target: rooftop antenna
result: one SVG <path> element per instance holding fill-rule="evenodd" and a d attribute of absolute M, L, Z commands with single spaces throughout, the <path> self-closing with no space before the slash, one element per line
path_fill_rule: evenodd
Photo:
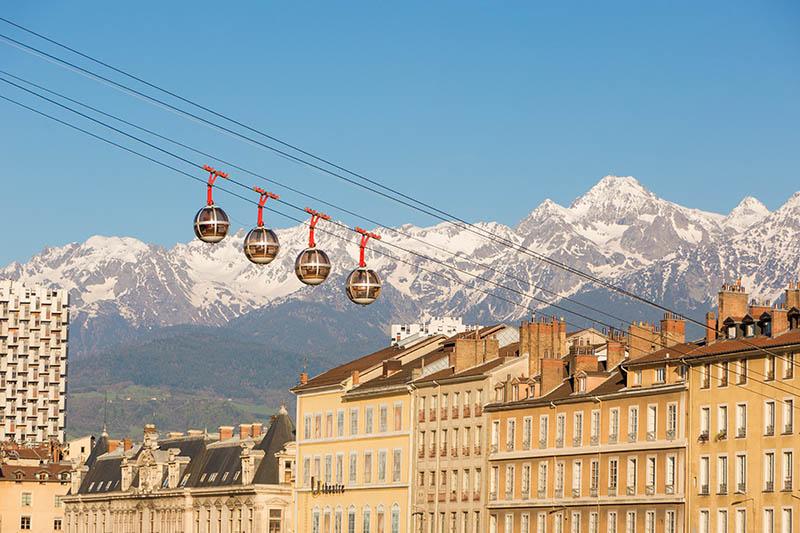
<path fill-rule="evenodd" d="M 104 417 L 102 435 L 107 436 L 107 402 L 107 391 L 108 390 L 104 391 Z"/>

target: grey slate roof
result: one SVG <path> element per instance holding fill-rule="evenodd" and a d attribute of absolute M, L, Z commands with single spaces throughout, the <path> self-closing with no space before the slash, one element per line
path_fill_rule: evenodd
<path fill-rule="evenodd" d="M 259 484 L 277 484 L 279 481 L 278 477 L 279 469 L 278 459 L 275 457 L 275 453 L 281 450 L 287 442 L 294 441 L 296 437 L 296 429 L 294 424 L 284 409 L 281 410 L 270 426 L 266 434 L 259 444 L 254 449 L 261 450 L 265 452 L 264 457 L 254 476 L 254 483 Z"/>

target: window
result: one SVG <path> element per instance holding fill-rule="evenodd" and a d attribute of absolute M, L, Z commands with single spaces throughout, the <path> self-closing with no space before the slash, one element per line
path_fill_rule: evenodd
<path fill-rule="evenodd" d="M 728 523 L 727 509 L 719 509 L 717 512 L 717 533 L 727 533 Z"/>
<path fill-rule="evenodd" d="M 775 458 L 774 452 L 764 452 L 764 459 L 763 471 L 764 479 L 764 492 L 770 492 L 774 491 Z"/>
<path fill-rule="evenodd" d="M 385 450 L 378 450 L 378 458 L 377 483 L 386 483 L 387 451 Z"/>
<path fill-rule="evenodd" d="M 793 379 L 794 355 L 792 354 L 788 354 L 784 356 L 784 368 L 783 379 Z"/>
<path fill-rule="evenodd" d="M 520 524 L 520 533 L 530 533 L 530 515 L 526 513 L 521 515 Z"/>
<path fill-rule="evenodd" d="M 787 398 L 783 400 L 783 434 L 791 434 L 793 431 L 793 409 L 794 407 L 792 398 Z"/>
<path fill-rule="evenodd" d="M 629 457 L 627 464 L 627 491 L 629 495 L 633 495 L 636 493 L 637 479 L 637 471 L 638 461 L 636 457 Z"/>
<path fill-rule="evenodd" d="M 765 436 L 770 436 L 774 435 L 775 417 L 775 401 L 765 401 L 764 422 L 764 432 Z"/>
<path fill-rule="evenodd" d="M 701 379 L 700 388 L 705 389 L 710 388 L 710 379 L 711 367 L 710 363 L 704 363 L 701 368 Z"/>
<path fill-rule="evenodd" d="M 594 410 L 591 412 L 590 431 L 590 441 L 593 446 L 599 444 L 600 428 L 600 418 L 601 414 L 599 410 Z"/>
<path fill-rule="evenodd" d="M 340 453 L 336 455 L 335 476 L 335 480 L 336 484 L 343 484 L 344 480 L 344 454 Z"/>
<path fill-rule="evenodd" d="M 333 412 L 326 412 L 326 417 L 325 438 L 329 438 L 334 436 L 334 431 L 333 422 L 334 424 Z"/>
<path fill-rule="evenodd" d="M 539 432 L 539 444 L 540 448 L 546 448 L 548 445 L 548 437 L 549 415 L 540 415 Z"/>
<path fill-rule="evenodd" d="M 497 466 L 493 466 L 491 470 L 490 485 L 489 490 L 490 488 L 490 499 L 497 499 L 497 488 L 499 484 L 499 471 Z"/>
<path fill-rule="evenodd" d="M 664 367 L 660 367 L 655 369 L 655 373 L 654 382 L 657 383 L 664 383 L 666 380 L 666 368 Z"/>
<path fill-rule="evenodd" d="M 744 402 L 736 405 L 736 438 L 746 438 L 747 416 L 747 406 Z"/>
<path fill-rule="evenodd" d="M 509 513 L 507 513 L 504 517 L 504 532 L 507 533 L 513 533 L 513 514 Z"/>
<path fill-rule="evenodd" d="M 650 493 L 654 493 L 656 482 L 656 457 L 652 456 L 648 456 L 646 462 L 646 481 L 647 491 Z"/>
<path fill-rule="evenodd" d="M 727 455 L 720 455 L 717 459 L 718 494 L 727 494 L 728 472 L 728 459 Z"/>
<path fill-rule="evenodd" d="M 506 465 L 505 486 L 505 495 L 506 499 L 512 499 L 514 494 L 514 489 L 515 469 L 514 465 Z"/>
<path fill-rule="evenodd" d="M 345 432 L 345 413 L 344 409 L 338 409 L 337 412 L 337 426 L 336 431 L 338 437 L 343 437 Z"/>
<path fill-rule="evenodd" d="M 775 380 L 776 360 L 774 355 L 768 355 L 765 360 L 766 371 L 766 375 L 765 380 Z"/>
<path fill-rule="evenodd" d="M 642 370 L 636 370 L 634 374 L 634 385 L 642 385 Z"/>
<path fill-rule="evenodd" d="M 347 533 L 356 533 L 356 512 L 355 508 L 351 506 L 348 510 L 347 523 Z"/>
<path fill-rule="evenodd" d="M 574 497 L 578 497 L 581 495 L 582 475 L 582 462 L 579 460 L 575 460 L 573 463 L 572 496 Z"/>
<path fill-rule="evenodd" d="M 701 456 L 699 464 L 699 472 L 700 484 L 698 488 L 699 495 L 708 495 L 709 493 L 710 460 L 709 456 Z"/>
<path fill-rule="evenodd" d="M 649 405 L 647 408 L 647 434 L 646 436 L 648 441 L 653 441 L 656 437 L 657 413 L 657 405 Z"/>
<path fill-rule="evenodd" d="M 269 509 L 269 533 L 279 533 L 281 529 L 281 509 Z M 330 512 L 329 509 L 326 513 L 326 531 L 330 531 L 329 527 L 330 523 Z M 242 530 L 241 525 L 241 513 L 240 511 L 239 530 L 240 532 Z M 230 529 L 233 530 L 232 526 Z"/>
<path fill-rule="evenodd" d="M 720 369 L 719 386 L 720 388 L 728 386 L 729 374 L 729 364 L 727 361 L 719 364 Z"/>
<path fill-rule="evenodd" d="M 790 533 L 793 531 L 792 528 L 793 523 L 792 508 L 783 508 L 781 522 L 782 526 L 781 533 Z"/>
<path fill-rule="evenodd" d="M 401 480 L 401 460 L 402 454 L 400 448 L 393 449 L 392 470 L 392 483 L 399 483 Z"/>
<path fill-rule="evenodd" d="M 573 440 L 573 445 L 578 446 L 582 445 L 583 414 L 582 412 L 575 412 L 574 415 Z"/>
<path fill-rule="evenodd" d="M 793 487 L 793 451 L 787 450 L 782 453 L 783 459 L 783 465 L 782 469 L 783 475 L 783 490 L 787 491 L 791 491 Z"/>
<path fill-rule="evenodd" d="M 537 516 L 537 528 L 536 533 L 546 533 L 547 514 L 540 512 Z M 477 533 L 477 528 L 476 531 Z"/>
<path fill-rule="evenodd" d="M 515 446 L 515 437 L 516 419 L 510 418 L 507 421 L 507 428 L 506 451 L 513 451 Z"/>
<path fill-rule="evenodd" d="M 645 517 L 645 529 L 646 533 L 655 533 L 655 511 L 647 511 Z"/>
<path fill-rule="evenodd" d="M 571 519 L 571 533 L 581 533 L 581 523 L 580 525 L 581 517 L 581 512 L 572 512 Z"/>
<path fill-rule="evenodd" d="M 671 440 L 676 437 L 677 423 L 677 404 L 671 403 L 667 405 L 667 422 L 666 433 L 667 439 Z"/>
<path fill-rule="evenodd" d="M 735 529 L 736 533 L 746 533 L 746 508 L 740 508 L 736 510 L 735 523 Z"/>
<path fill-rule="evenodd" d="M 532 430 L 532 417 L 523 417 L 523 441 L 522 445 L 524 450 L 528 450 L 531 448 Z"/>
<path fill-rule="evenodd" d="M 359 412 L 358 408 L 350 408 L 350 435 L 358 435 L 358 416 Z"/>
<path fill-rule="evenodd" d="M 310 473 L 311 457 L 305 456 L 303 460 L 303 486 L 307 487 L 310 486 L 310 482 L 311 472 Z M 185 485 L 182 480 L 182 486 Z M 183 477 L 186 479 L 186 476 Z"/>
<path fill-rule="evenodd" d="M 634 406 L 629 407 L 628 428 L 628 438 L 629 442 L 633 442 L 637 440 L 638 434 L 638 407 Z"/>
<path fill-rule="evenodd" d="M 492 422 L 491 441 L 491 446 L 492 452 L 498 452 L 499 440 L 500 422 L 496 420 Z"/>
<path fill-rule="evenodd" d="M 616 489 L 618 481 L 618 459 L 609 459 L 609 489 Z"/>
<path fill-rule="evenodd" d="M 763 533 L 774 533 L 774 509 L 768 508 L 763 510 Z"/>
<path fill-rule="evenodd" d="M 727 438 L 728 422 L 728 412 L 727 405 L 718 405 L 718 427 L 717 440 L 722 440 Z"/>
<path fill-rule="evenodd" d="M 710 428 L 710 407 L 706 406 L 700 408 L 700 420 L 699 418 L 700 426 L 700 440 L 708 440 Z"/>
<path fill-rule="evenodd" d="M 665 513 L 665 522 L 664 533 L 676 533 L 676 512 L 673 510 L 667 510 Z"/>
<path fill-rule="evenodd" d="M 362 514 L 362 533 L 371 533 L 371 511 L 369 507 L 364 507 Z"/>
<path fill-rule="evenodd" d="M 582 376 L 578 378 L 578 392 L 582 393 L 586 391 L 586 376 Z"/>
<path fill-rule="evenodd" d="M 593 511 L 589 513 L 589 533 L 598 533 L 599 524 L 598 523 L 598 519 L 599 517 L 597 511 Z"/>
<path fill-rule="evenodd" d="M 54 521 L 53 525 L 53 529 L 56 531 L 61 531 L 62 529 L 62 519 L 60 518 L 55 518 Z"/>
<path fill-rule="evenodd" d="M 54 495 L 54 507 L 59 508 L 63 507 L 63 500 L 62 502 L 63 495 Z"/>
<path fill-rule="evenodd" d="M 30 530 L 31 528 L 31 517 L 29 516 L 22 516 L 20 520 L 20 529 L 23 530 Z"/>
<path fill-rule="evenodd" d="M 548 467 L 548 463 L 544 461 L 540 461 L 538 465 L 538 480 L 537 485 L 539 498 L 545 498 L 547 493 L 547 483 Z"/>
<path fill-rule="evenodd" d="M 388 431 L 388 405 L 379 405 L 379 432 L 384 433 Z"/>
<path fill-rule="evenodd" d="M 391 509 L 390 528 L 391 533 L 399 533 L 400 513 L 400 509 L 398 505 L 394 504 Z"/>
<path fill-rule="evenodd" d="M 628 511 L 626 514 L 626 533 L 636 533 L 636 511 Z"/>
<path fill-rule="evenodd" d="M 525 463 L 522 468 L 521 491 L 523 498 L 527 498 L 530 493 L 530 472 L 531 468 L 530 464 Z"/>
<path fill-rule="evenodd" d="M 595 459 L 590 462 L 590 489 L 592 493 L 591 495 L 597 495 L 599 480 L 599 460 Z"/>
<path fill-rule="evenodd" d="M 747 359 L 742 359 L 739 363 L 739 369 L 737 383 L 740 384 L 746 384 L 747 380 Z"/>
<path fill-rule="evenodd" d="M 615 444 L 617 443 L 619 427 L 619 408 L 614 408 L 609 411 L 609 444 Z"/>
<path fill-rule="evenodd" d="M 746 453 L 737 453 L 736 457 L 735 468 L 735 474 L 737 486 L 736 492 L 740 493 L 744 493 L 746 490 L 746 479 L 747 475 L 746 460 Z"/>
<path fill-rule="evenodd" d="M 564 443 L 564 439 L 566 416 L 563 412 L 557 415 L 556 440 L 556 447 L 563 447 Z"/>
<path fill-rule="evenodd" d="M 617 533 L 617 511 L 609 511 L 607 515 L 607 533 Z"/>
<path fill-rule="evenodd" d="M 310 414 L 308 414 L 304 416 L 304 433 L 303 435 L 306 440 L 310 439 L 311 437 L 312 422 L 312 418 Z"/>
<path fill-rule="evenodd" d="M 31 506 L 32 504 L 32 493 L 28 492 L 22 492 L 21 495 L 21 506 Z"/>
<path fill-rule="evenodd" d="M 374 429 L 373 423 L 374 421 L 374 411 L 373 406 L 366 406 L 365 411 L 365 433 L 368 434 L 373 433 Z"/>
<path fill-rule="evenodd" d="M 367 484 L 371 483 L 372 473 L 372 451 L 365 451 L 364 454 L 363 479 L 363 483 Z"/>
<path fill-rule="evenodd" d="M 324 470 L 325 483 L 332 484 L 332 454 L 326 454 L 325 457 L 325 472 Z"/>
<path fill-rule="evenodd" d="M 710 523 L 709 516 L 709 511 L 704 509 L 705 510 L 700 510 L 699 515 L 699 533 L 709 533 L 709 521 Z"/>
<path fill-rule="evenodd" d="M 565 466 L 564 462 L 560 461 L 556 463 L 555 483 L 556 498 L 563 497 L 564 483 L 564 476 Z"/>
<path fill-rule="evenodd" d="M 402 430 L 402 411 L 403 405 L 400 401 L 394 404 L 394 413 L 393 418 L 394 426 L 393 431 L 397 432 Z"/>
<path fill-rule="evenodd" d="M 354 485 L 357 481 L 357 462 L 358 452 L 350 452 L 349 457 L 349 473 L 348 471 L 349 477 L 348 482 Z"/>

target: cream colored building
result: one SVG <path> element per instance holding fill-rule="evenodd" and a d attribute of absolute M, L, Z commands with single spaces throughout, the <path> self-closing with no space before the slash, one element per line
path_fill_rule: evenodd
<path fill-rule="evenodd" d="M 443 356 L 423 368 L 413 382 L 414 402 L 416 406 L 415 427 L 414 483 L 413 528 L 408 531 L 432 533 L 456 531 L 476 533 L 483 530 L 486 503 L 485 482 L 487 443 L 487 416 L 482 407 L 492 395 L 496 384 L 504 381 L 507 375 L 522 375 L 527 368 L 527 359 L 518 357 L 519 334 L 516 329 L 501 325 L 480 329 L 477 335 L 470 333 L 448 339 L 436 354 Z"/>
<path fill-rule="evenodd" d="M 23 452 L 16 456 L 4 454 L 0 462 L 0 533 L 17 532 L 48 533 L 61 530 L 65 527 L 63 499 L 70 487 L 70 466 L 66 464 L 51 463 L 39 464 L 39 460 L 28 459 Z"/>
<path fill-rule="evenodd" d="M 42 287 L 30 287 L 12 280 L 0 280 L 0 442 L 8 440 L 32 443 L 53 440 L 64 443 L 66 398 L 67 354 L 68 296 L 64 290 L 53 290 Z"/>
<path fill-rule="evenodd" d="M 205 435 L 201 432 L 192 432 L 187 436 L 171 435 L 161 441 L 152 426 L 145 427 L 144 442 L 131 447 L 125 446 L 98 456 L 91 466 L 77 469 L 73 472 L 71 494 L 65 498 L 65 528 L 70 533 L 287 533 L 295 531 L 293 496 L 294 470 L 294 425 L 283 408 L 263 436 L 260 432 L 260 424 L 242 424 L 236 437 L 232 426 L 221 427 L 218 435 Z"/>
<path fill-rule="evenodd" d="M 297 396 L 297 412 L 299 431 L 297 442 L 298 474 L 296 482 L 297 531 L 312 533 L 400 533 L 409 531 L 412 466 L 410 452 L 413 446 L 412 417 L 415 407 L 407 381 L 416 366 L 410 363 L 421 364 L 425 356 L 438 350 L 445 336 L 436 336 L 408 345 L 399 344 L 362 357 L 310 379 L 303 376 L 299 385 L 292 390 Z"/>

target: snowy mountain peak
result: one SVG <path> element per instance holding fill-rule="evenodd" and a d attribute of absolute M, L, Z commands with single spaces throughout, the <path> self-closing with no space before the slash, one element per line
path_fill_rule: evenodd
<path fill-rule="evenodd" d="M 723 227 L 732 228 L 739 232 L 744 230 L 767 217 L 770 213 L 769 209 L 761 202 L 757 199 L 751 196 L 746 196 L 729 214 L 722 223 Z"/>
<path fill-rule="evenodd" d="M 643 186 L 634 177 L 620 177 L 608 175 L 603 178 L 585 194 L 576 200 L 570 205 L 570 209 L 576 211 L 582 211 L 603 206 L 621 206 L 640 203 L 645 201 L 658 199 L 654 194 Z"/>

